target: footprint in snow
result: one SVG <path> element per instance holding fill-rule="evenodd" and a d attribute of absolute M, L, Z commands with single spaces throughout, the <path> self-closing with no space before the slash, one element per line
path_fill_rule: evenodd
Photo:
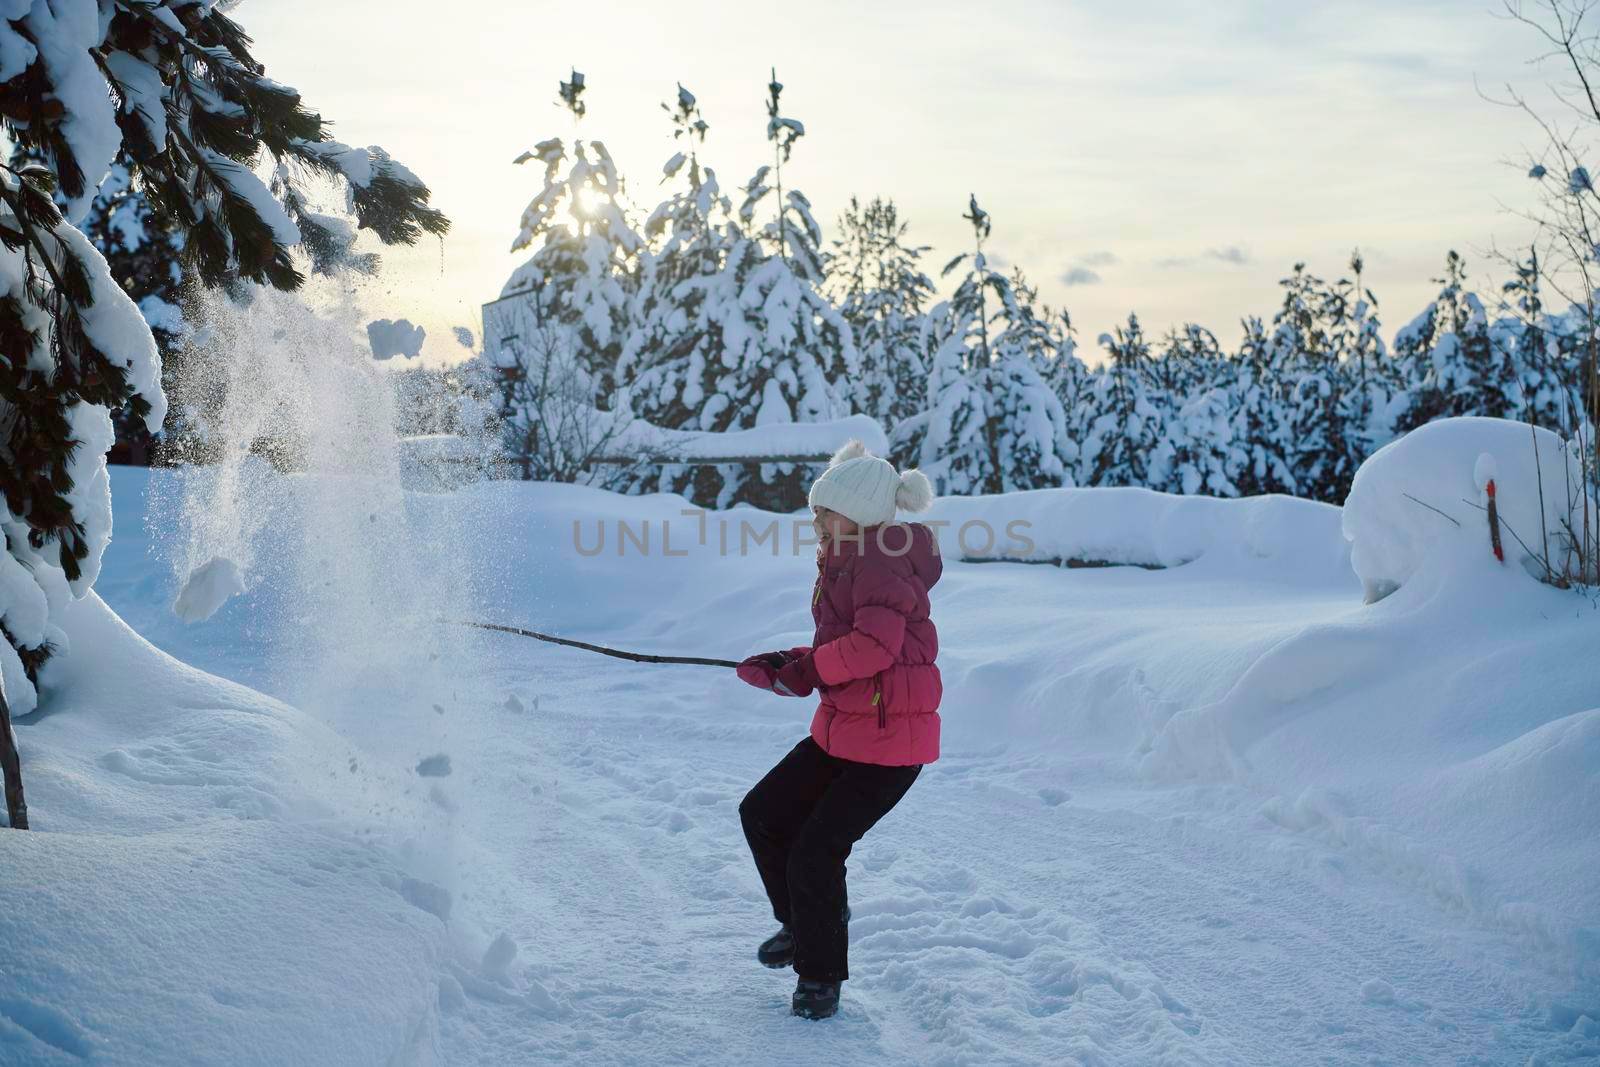
<path fill-rule="evenodd" d="M 93 1038 L 73 1018 L 49 1004 L 25 998 L 8 996 L 0 998 L 0 1018 L 7 1019 L 41 1042 L 75 1057 L 88 1058 L 93 1052 Z"/>
<path fill-rule="evenodd" d="M 429 791 L 429 800 L 437 807 L 448 814 L 453 815 L 459 811 L 458 806 L 438 784 L 433 784 Z"/>
<path fill-rule="evenodd" d="M 448 890 L 436 884 L 409 877 L 401 880 L 397 887 L 401 897 L 413 906 L 434 915 L 442 921 L 448 922 L 452 905 L 452 896 Z"/>
<path fill-rule="evenodd" d="M 1045 806 L 1056 807 L 1070 800 L 1072 796 L 1070 792 L 1054 787 L 1047 787 L 1039 790 L 1039 795 Z"/>
<path fill-rule="evenodd" d="M 451 760 L 449 755 L 441 753 L 424 758 L 415 767 L 416 775 L 423 777 L 448 777 L 451 773 Z"/>
<path fill-rule="evenodd" d="M 518 954 L 518 946 L 508 934 L 502 931 L 487 948 L 480 963 L 480 973 L 485 977 L 502 984 L 510 984 L 509 969 Z"/>
<path fill-rule="evenodd" d="M 1370 1004 L 1393 1004 L 1395 1000 L 1395 991 L 1392 985 L 1380 979 L 1372 979 L 1362 984 L 1360 991 L 1362 1000 Z"/>

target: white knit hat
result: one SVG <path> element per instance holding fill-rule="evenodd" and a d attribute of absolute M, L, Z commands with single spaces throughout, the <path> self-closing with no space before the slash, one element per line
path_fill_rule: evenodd
<path fill-rule="evenodd" d="M 913 512 L 925 511 L 932 504 L 933 492 L 929 479 L 918 470 L 909 470 L 901 474 L 888 461 L 867 454 L 865 445 L 860 440 L 851 440 L 840 449 L 810 489 L 809 504 L 813 507 L 821 506 L 841 514 L 865 528 L 893 521 L 898 508 Z"/>

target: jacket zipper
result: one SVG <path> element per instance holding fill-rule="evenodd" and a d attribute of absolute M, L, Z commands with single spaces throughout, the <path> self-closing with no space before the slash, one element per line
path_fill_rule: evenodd
<path fill-rule="evenodd" d="M 880 730 L 886 729 L 886 706 L 881 697 L 881 674 L 875 677 L 875 689 L 872 704 L 877 707 L 878 719 L 878 726 Z"/>

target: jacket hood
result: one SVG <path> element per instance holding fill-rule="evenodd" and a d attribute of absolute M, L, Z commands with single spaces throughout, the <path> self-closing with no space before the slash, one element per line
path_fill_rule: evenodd
<path fill-rule="evenodd" d="M 894 522 L 863 528 L 858 537 L 844 538 L 833 549 L 840 559 L 857 554 L 887 567 L 891 570 L 916 577 L 925 588 L 931 589 L 941 576 L 943 565 L 936 538 L 931 527 L 919 522 Z"/>

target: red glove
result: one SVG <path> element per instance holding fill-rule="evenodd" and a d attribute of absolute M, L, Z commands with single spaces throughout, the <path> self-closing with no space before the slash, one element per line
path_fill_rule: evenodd
<path fill-rule="evenodd" d="M 790 659 L 790 653 L 779 651 L 774 651 L 751 656 L 740 663 L 736 670 L 738 677 L 746 683 L 761 689 L 771 690 L 778 672 Z"/>
<path fill-rule="evenodd" d="M 814 656 L 810 653 L 792 659 L 778 670 L 772 688 L 780 694 L 801 697 L 809 696 L 814 690 L 823 688 L 823 683 L 815 665 Z"/>

